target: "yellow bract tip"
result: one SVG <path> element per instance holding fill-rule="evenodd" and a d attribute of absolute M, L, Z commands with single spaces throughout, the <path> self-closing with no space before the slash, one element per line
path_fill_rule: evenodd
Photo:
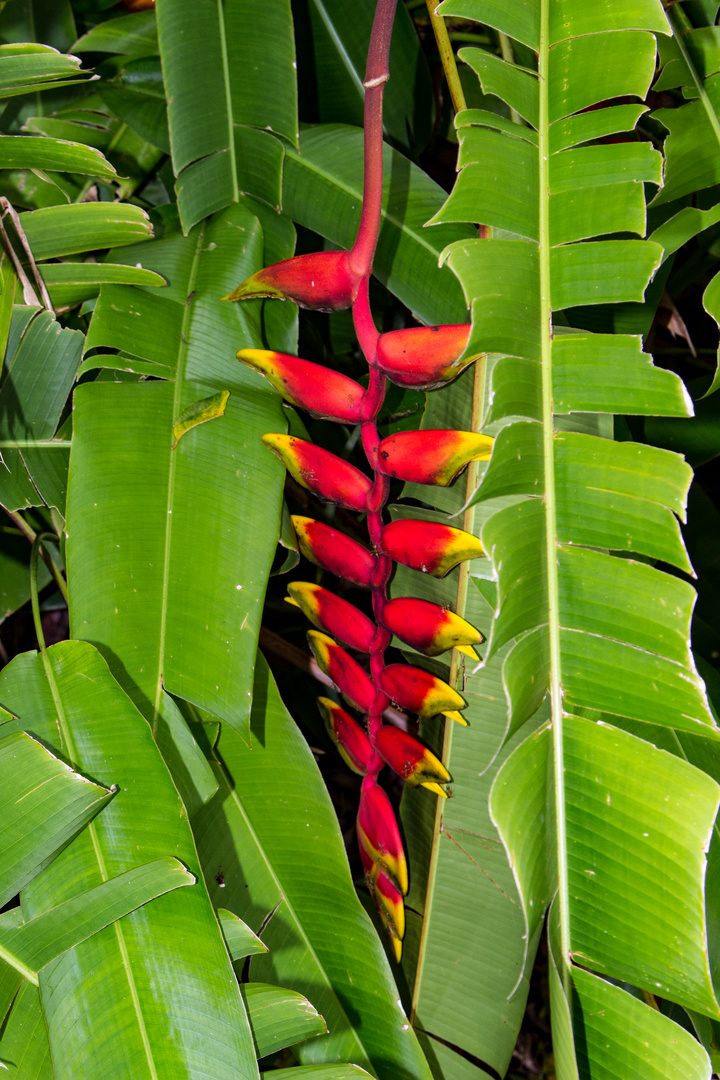
<path fill-rule="evenodd" d="M 469 726 L 468 721 L 464 718 L 460 712 L 456 711 L 446 711 L 442 714 L 448 718 L 458 722 L 464 726 Z"/>
<path fill-rule="evenodd" d="M 425 788 L 444 798 L 448 797 L 446 792 L 439 784 L 432 782 L 425 782 L 420 785 Z"/>
<path fill-rule="evenodd" d="M 301 605 L 292 597 L 289 596 L 284 598 L 285 602 L 300 609 Z"/>
<path fill-rule="evenodd" d="M 397 962 L 400 963 L 402 955 L 402 943 L 399 938 L 395 937 L 391 937 L 391 942 L 392 948 Z"/>
<path fill-rule="evenodd" d="M 468 645 L 458 645 L 454 647 L 456 647 L 457 651 L 462 653 L 468 656 L 472 659 L 478 661 L 481 659 L 472 646 Z"/>

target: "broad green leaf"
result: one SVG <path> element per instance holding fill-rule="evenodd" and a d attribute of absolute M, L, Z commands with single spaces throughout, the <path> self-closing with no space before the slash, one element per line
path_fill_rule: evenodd
<path fill-rule="evenodd" d="M 92 78 L 92 72 L 81 70 L 81 61 L 76 57 L 62 54 L 50 46 L 30 43 L 18 45 L 7 43 L 0 45 L 0 98 L 7 98 L 25 94 L 35 90 L 48 90 L 66 86 Z"/>
<path fill-rule="evenodd" d="M 162 240 L 121 253 L 131 264 L 139 259 L 169 281 L 163 290 L 104 285 L 89 330 L 87 348 L 110 347 L 167 366 L 175 381 L 84 385 L 76 390 L 68 514 L 72 632 L 105 650 L 111 669 L 157 732 L 165 726 L 164 711 L 173 707 L 165 691 L 184 697 L 246 733 L 261 607 L 280 524 L 283 468 L 260 442 L 266 431 L 284 431 L 286 423 L 278 394 L 234 358 L 238 348 L 262 345 L 261 304 L 225 305 L 218 298 L 260 267 L 263 255 L 262 230 L 255 216 L 239 203 L 185 236 L 173 231 Z M 174 450 L 173 427 L 184 410 L 214 391 L 231 391 L 225 414 L 185 432 Z M 100 482 L 108 494 L 99 504 L 95 487 Z M 96 526 L 87 530 L 88 514 Z"/>
<path fill-rule="evenodd" d="M 10 930 L 0 928 L 0 957 L 18 969 L 30 981 L 38 984 L 37 972 L 63 953 L 79 944 L 110 924 L 163 894 L 183 886 L 195 884 L 195 877 L 187 872 L 177 860 L 167 857 L 136 868 L 107 881 L 93 889 L 72 898 Z"/>
<path fill-rule="evenodd" d="M 709 1080 L 712 1070 L 708 1054 L 690 1033 L 657 1010 L 621 989 L 578 967 L 573 975 L 575 1020 L 578 1033 L 576 1048 L 580 1075 L 606 1080 L 612 1080 L 620 1074 L 629 1080 L 673 1080 L 680 1076 L 693 1080 Z"/>
<path fill-rule="evenodd" d="M 91 147 L 78 143 L 49 138 L 42 139 L 25 136 L 0 136 L 0 167 L 14 169 L 36 169 L 84 174 L 93 176 L 109 181 L 117 179 L 116 171 L 100 152 Z"/>
<path fill-rule="evenodd" d="M 241 991 L 250 1022 L 257 1057 L 262 1058 L 295 1043 L 307 1040 L 327 1032 L 325 1022 L 311 1003 L 301 994 L 262 983 L 251 982 L 241 984 Z"/>
<path fill-rule="evenodd" d="M 229 726 L 222 726 L 218 747 L 211 755 L 220 786 L 217 796 L 192 820 L 194 833 L 213 901 L 232 911 L 262 936 L 270 952 L 250 960 L 251 979 L 269 979 L 309 996 L 326 1021 L 329 1034 L 298 1048 L 302 1062 L 351 1060 L 373 1070 L 381 1080 L 429 1080 L 429 1070 L 402 1009 L 382 947 L 354 892 L 338 824 L 310 749 L 284 707 L 264 661 L 259 658 L 254 686 L 251 749 Z"/>
<path fill-rule="evenodd" d="M 21 215 L 21 223 L 36 260 L 52 259 L 71 254 L 136 243 L 150 238 L 152 231 L 147 214 L 138 207 L 127 204 L 98 202 L 56 206 L 44 208 Z"/>
<path fill-rule="evenodd" d="M 466 48 L 459 51 L 460 58 L 472 68 L 477 74 L 484 93 L 498 96 L 523 117 L 535 129 L 538 125 L 538 86 L 536 74 L 507 63 L 492 54 L 479 49 Z"/>
<path fill-rule="evenodd" d="M 142 11 L 101 22 L 76 41 L 72 47 L 73 52 L 102 52 L 126 54 L 134 57 L 158 55 L 157 29 L 155 11 Z"/>
<path fill-rule="evenodd" d="M 209 214 L 237 201 L 239 192 L 251 192 L 277 206 L 283 147 L 268 132 L 292 143 L 297 143 L 297 116 L 294 41 L 288 0 L 267 8 L 260 19 L 248 0 L 232 0 L 220 7 L 211 0 L 160 0 L 157 8 L 159 41 L 166 87 L 174 172 L 177 178 L 178 205 L 185 232 Z M 246 139 L 267 155 L 260 170 L 254 170 Z"/>
<path fill-rule="evenodd" d="M 9 1069 L 8 1075 L 28 1080 L 54 1080 L 55 1076 L 38 990 L 32 983 L 25 982 L 20 988 L 6 1025 L 0 1036 L 0 1063 L 4 1069 Z"/>
<path fill-rule="evenodd" d="M 43 266 L 42 275 L 49 292 L 53 305 L 57 308 L 74 305 L 99 294 L 101 284 L 113 283 L 164 286 L 164 280 L 152 271 L 139 267 L 116 265 L 109 263 L 97 263 L 57 262 Z"/>
<path fill-rule="evenodd" d="M 720 793 L 715 782 L 694 766 L 616 728 L 573 717 L 565 717 L 565 740 L 567 857 L 572 956 L 583 965 L 606 973 L 715 1017 L 718 1012 L 710 977 L 704 926 L 705 855 Z M 546 727 L 524 741 L 501 769 L 492 794 L 492 810 L 514 863 L 530 935 L 542 917 L 557 872 L 545 864 L 542 852 L 554 826 L 545 795 L 552 735 Z M 527 791 L 531 798 L 515 806 L 517 790 Z M 628 788 L 627 775 L 634 777 Z"/>
<path fill-rule="evenodd" d="M 348 6 L 341 0 L 313 0 L 308 6 L 309 21 L 296 19 L 301 81 L 304 75 L 303 59 L 307 51 L 312 50 L 315 81 L 317 85 L 318 119 L 323 123 L 342 123 L 362 126 L 363 119 L 365 64 L 375 6 L 366 2 Z M 403 5 L 397 8 L 393 30 L 389 63 L 391 75 L 383 96 L 383 123 L 385 135 L 395 145 L 410 151 L 412 144 L 423 147 L 430 135 L 432 96 L 429 73 L 417 32 Z"/>
<path fill-rule="evenodd" d="M 452 274 L 437 271 L 438 257 L 444 246 L 459 237 L 474 235 L 468 226 L 445 226 L 424 230 L 424 225 L 442 204 L 443 191 L 407 159 L 386 147 L 384 161 L 384 209 L 374 273 L 421 321 L 430 324 L 466 321 L 465 306 Z M 299 153 L 287 149 L 283 171 L 283 209 L 294 221 L 318 233 L 340 247 L 351 247 L 359 221 L 362 193 L 362 134 L 357 130 L 334 125 L 318 125 L 302 131 Z"/>
<path fill-rule="evenodd" d="M 48 965 L 40 975 L 40 988 L 57 1078 L 91 1074 L 100 1077 L 206 1077 L 210 1068 L 217 1077 L 255 1076 L 255 1057 L 244 1009 L 219 928 L 201 880 L 197 884 L 170 892 L 103 930 Z M 155 745 L 148 725 L 113 679 L 103 659 L 90 644 L 70 640 L 50 648 L 44 659 L 32 652 L 17 657 L 0 674 L 0 699 L 20 717 L 3 728 L 12 731 L 23 725 L 49 745 L 62 744 L 63 752 L 96 779 L 117 785 L 118 794 L 100 817 L 22 893 L 23 915 L 32 920 L 81 892 L 145 863 L 174 854 L 198 880 L 200 872 L 185 811 Z"/>
<path fill-rule="evenodd" d="M 714 320 L 720 325 L 720 276 L 715 276 L 707 287 L 703 296 L 703 305 Z M 720 385 L 720 363 L 717 368 L 711 385 L 706 394 L 713 393 Z"/>
<path fill-rule="evenodd" d="M 81 331 L 62 328 L 48 311 L 15 305 L 5 360 L 5 372 L 0 392 L 0 502 L 10 511 L 44 503 L 64 512 L 69 445 L 61 440 L 53 439 L 79 366 L 84 340 Z"/>
<path fill-rule="evenodd" d="M 656 205 L 673 201 L 684 195 L 718 183 L 720 176 L 718 168 L 718 148 L 720 141 L 720 77 L 717 73 L 717 64 L 705 59 L 708 53 L 717 51 L 715 41 L 706 34 L 713 28 L 705 28 L 705 38 L 698 37 L 696 30 L 693 43 L 686 39 L 686 34 L 692 36 L 692 28 L 685 11 L 669 9 L 668 16 L 674 32 L 672 38 L 663 44 L 662 55 L 665 65 L 658 85 L 691 87 L 693 100 L 677 109 L 657 109 L 652 115 L 670 132 L 664 144 L 665 168 L 665 183 L 655 200 Z"/>
<path fill-rule="evenodd" d="M 59 759 L 33 738 L 21 731 L 12 734 L 6 723 L 0 727 L 0 814 L 3 860 L 0 876 L 0 903 L 5 904 L 54 859 L 101 809 L 107 805 L 113 794 L 110 790 L 90 781 Z"/>
<path fill-rule="evenodd" d="M 588 1057 L 581 1057 L 582 1021 L 568 1004 L 577 962 L 634 984 L 715 1017 L 718 1009 L 710 979 L 704 919 L 704 856 L 718 793 L 707 776 L 676 771 L 677 762 L 648 743 L 656 724 L 717 738 L 717 727 L 689 651 L 689 627 L 693 590 L 656 567 L 614 553 L 667 562 L 692 573 L 676 519 L 683 516 L 691 472 L 679 456 L 632 442 L 612 443 L 604 413 L 692 415 L 692 402 L 677 378 L 653 367 L 636 335 L 574 332 L 576 312 L 613 304 L 640 305 L 665 253 L 660 242 L 646 241 L 643 185 L 661 183 L 660 158 L 646 141 L 584 142 L 631 130 L 644 109 L 606 103 L 624 95 L 645 99 L 655 68 L 655 33 L 668 34 L 667 18 L 657 0 L 629 0 L 621 5 L 547 0 L 508 6 L 493 0 L 445 0 L 440 12 L 491 26 L 538 52 L 537 145 L 506 125 L 462 124 L 459 185 L 433 220 L 478 220 L 496 231 L 491 237 L 451 243 L 443 256 L 460 278 L 474 320 L 468 351 L 505 354 L 488 362 L 490 414 L 497 440 L 475 500 L 489 500 L 480 535 L 492 561 L 494 582 L 484 588 L 495 609 L 483 663 L 487 671 L 500 661 L 513 755 L 501 767 L 492 795 L 492 816 L 501 826 L 523 899 L 526 941 L 533 942 L 552 894 L 558 893 L 558 941 L 550 974 L 560 1077 L 632 1074 L 652 1037 L 639 1020 L 632 1038 L 596 1040 Z M 487 88 L 533 121 L 533 75 L 470 54 Z M 519 731 L 536 713 L 549 690 L 549 727 Z M 607 724 L 615 718 L 641 720 L 637 741 Z M 684 870 L 676 894 L 667 882 L 674 872 L 664 861 L 675 852 Z M 605 716 L 605 725 L 566 715 Z M 684 944 L 668 944 L 673 933 L 688 936 Z M 680 804 L 666 815 L 664 798 Z M 501 924 L 497 920 L 484 927 L 491 936 Z"/>
<path fill-rule="evenodd" d="M 261 1073 L 262 1080 L 269 1080 L 270 1076 L 276 1080 L 355 1080 L 371 1075 L 357 1065 L 320 1065 L 318 1066 L 302 1066 L 291 1069 L 284 1069 L 274 1070 L 270 1073 Z"/>
<path fill-rule="evenodd" d="M 244 922 L 227 910 L 218 907 L 217 913 L 227 948 L 232 960 L 238 960 L 254 954 L 268 952 L 267 948 L 263 943 Z"/>

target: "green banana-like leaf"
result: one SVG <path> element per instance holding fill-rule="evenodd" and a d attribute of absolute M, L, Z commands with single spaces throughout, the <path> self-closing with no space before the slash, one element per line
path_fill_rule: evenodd
<path fill-rule="evenodd" d="M 115 170 L 99 151 L 86 145 L 65 140 L 48 138 L 44 139 L 22 136 L 0 135 L 0 168 L 19 169 L 39 169 L 48 171 L 67 172 L 93 176 L 108 181 L 112 181 L 118 178 Z"/>
<path fill-rule="evenodd" d="M 175 859 L 167 857 L 128 871 L 60 904 L 30 920 L 8 930 L 0 929 L 0 957 L 18 969 L 30 981 L 38 984 L 38 972 L 54 959 L 112 923 L 159 896 L 176 888 L 194 884 L 195 878 Z"/>
<path fill-rule="evenodd" d="M 263 943 L 243 921 L 225 909 L 217 908 L 217 914 L 228 950 L 233 961 L 259 953 L 268 952 L 267 948 Z"/>
<path fill-rule="evenodd" d="M 623 7 L 545 0 L 514 7 L 489 0 L 445 0 L 441 14 L 475 18 L 538 52 L 538 73 L 515 69 L 505 61 L 465 54 L 488 88 L 523 116 L 512 132 L 466 116 L 459 129 L 461 173 L 456 188 L 433 221 L 479 220 L 497 232 L 491 238 L 451 244 L 444 256 L 459 276 L 474 317 L 469 349 L 502 354 L 489 362 L 486 421 L 496 425 L 497 441 L 475 499 L 495 506 L 480 531 L 493 565 L 497 589 L 485 588 L 495 611 L 483 662 L 487 671 L 500 658 L 507 717 L 517 748 L 495 779 L 491 808 L 513 866 L 526 919 L 525 942 L 534 942 L 547 902 L 557 890 L 559 936 L 551 982 L 561 1076 L 630 1075 L 650 1035 L 638 1033 L 648 1016 L 640 1009 L 632 1036 L 585 1038 L 594 985 L 579 972 L 579 964 L 716 1017 L 719 1011 L 710 976 L 704 920 L 704 854 L 717 801 L 717 786 L 697 769 L 686 774 L 651 745 L 653 723 L 717 740 L 718 731 L 688 647 L 693 589 L 647 562 L 660 561 L 691 571 L 676 518 L 683 518 L 691 472 L 679 456 L 645 445 L 612 442 L 605 428 L 581 414 L 692 415 L 690 400 L 676 376 L 654 369 L 636 336 L 578 333 L 558 313 L 598 304 L 639 303 L 664 254 L 660 245 L 645 240 L 644 186 L 661 181 L 660 158 L 646 142 L 584 144 L 636 122 L 607 116 L 615 107 L 590 109 L 610 96 L 645 96 L 655 69 L 655 33 L 668 34 L 666 17 L 656 0 L 634 0 Z M 686 877 L 677 897 L 654 888 L 668 879 L 663 860 L 682 850 Z M 673 789 L 682 806 L 669 816 L 687 828 L 682 841 L 657 826 Z M 688 967 L 678 964 L 661 923 L 686 936 Z M 646 805 L 628 803 L 627 775 L 643 778 Z M 536 732 L 538 709 L 547 696 L 550 724 Z M 632 720 L 641 721 L 637 742 L 616 728 Z M 567 1004 L 573 983 L 580 1006 Z M 662 1027 L 662 1040 L 672 1040 L 674 1028 Z M 531 734 L 519 730 L 535 715 Z M 522 784 L 512 771 L 522 761 Z"/>
<path fill-rule="evenodd" d="M 438 258 L 443 248 L 454 240 L 472 235 L 469 226 L 453 225 L 425 230 L 425 223 L 439 209 L 444 197 L 442 189 L 416 166 L 398 152 L 386 147 L 384 157 L 384 188 L 382 222 L 373 273 L 423 322 L 430 324 L 466 322 L 466 307 L 459 288 L 451 273 L 438 269 Z M 351 247 L 359 224 L 362 197 L 362 133 L 358 130 L 337 125 L 315 125 L 302 130 L 299 152 L 287 149 L 283 170 L 283 210 L 296 222 L 318 233 L 340 247 Z"/>
<path fill-rule="evenodd" d="M 174 172 L 177 178 L 178 209 L 185 231 L 210 214 L 236 201 L 240 192 L 254 193 L 275 208 L 280 206 L 280 181 L 284 141 L 297 143 L 297 100 L 294 41 L 288 0 L 270 5 L 258 19 L 256 7 L 245 0 L 230 0 L 220 7 L 211 0 L 159 0 L 157 7 L 159 41 L 166 87 Z"/>
<path fill-rule="evenodd" d="M 690 102 L 678 108 L 661 108 L 652 114 L 669 132 L 664 148 L 666 163 L 665 184 L 655 200 L 656 205 L 666 203 L 719 182 L 718 151 L 720 144 L 720 51 L 717 44 L 716 28 L 712 25 L 694 28 L 683 8 L 667 12 L 674 34 L 660 44 L 661 73 L 654 87 L 655 91 L 682 87 Z"/>
<path fill-rule="evenodd" d="M 58 425 L 81 360 L 84 338 L 80 331 L 61 327 L 52 314 L 37 307 L 14 305 L 9 331 L 2 384 L 0 390 L 0 502 L 9 511 L 45 503 L 64 513 L 66 492 L 69 442 L 56 437 Z"/>
<path fill-rule="evenodd" d="M 25 1080 L 55 1080 L 50 1050 L 38 989 L 31 983 L 25 981 L 20 988 L 11 1013 L 0 1037 L 0 1066 L 9 1070 L 8 1075 L 15 1075 Z"/>
<path fill-rule="evenodd" d="M 185 810 L 145 722 L 111 675 L 101 655 L 87 642 L 69 641 L 52 647 L 46 654 L 26 653 L 15 658 L 0 674 L 0 699 L 20 717 L 0 729 L 9 734 L 23 726 L 49 746 L 56 746 L 85 772 L 119 789 L 109 807 L 21 894 L 23 915 L 31 921 L 87 889 L 172 852 L 196 878 L 196 884 L 167 893 L 91 937 L 46 966 L 40 974 L 40 988 L 57 1080 L 90 1073 L 100 1077 L 206 1077 L 209 1067 L 217 1077 L 257 1076 L 250 1030 L 222 936 L 203 885 Z"/>
<path fill-rule="evenodd" d="M 217 795 L 193 818 L 193 829 L 211 896 L 261 934 L 270 952 L 250 959 L 250 978 L 275 982 L 307 996 L 325 1019 L 329 1033 L 297 1048 L 301 1061 L 308 1063 L 351 1061 L 373 1071 L 381 1080 L 429 1080 L 428 1067 L 401 1005 L 381 944 L 355 895 L 339 828 L 323 782 L 309 748 L 285 708 L 264 660 L 260 656 L 256 667 L 250 748 L 231 727 L 223 726 L 216 750 L 207 747 L 220 786 Z"/>
<path fill-rule="evenodd" d="M 29 92 L 62 88 L 92 78 L 92 72 L 82 70 L 79 58 L 69 55 L 65 55 L 48 45 L 31 43 L 15 44 L 6 42 L 0 46 L 0 99 L 23 95 Z"/>
<path fill-rule="evenodd" d="M 120 203 L 87 202 L 74 205 L 62 205 L 46 207 L 22 214 L 20 220 L 34 257 L 38 261 L 107 248 L 139 243 L 152 237 L 152 228 L 147 213 L 137 206 Z"/>
<path fill-rule="evenodd" d="M 291 1069 L 281 1069 L 266 1073 L 261 1073 L 262 1080 L 268 1080 L 272 1077 L 276 1080 L 358 1080 L 358 1078 L 371 1076 L 365 1070 L 356 1065 L 321 1065 L 319 1066 L 302 1066 Z"/>
<path fill-rule="evenodd" d="M 283 469 L 261 443 L 263 433 L 286 429 L 279 398 L 266 382 L 234 359 L 239 348 L 262 345 L 261 304 L 223 305 L 219 298 L 263 264 L 263 235 L 259 220 L 240 203 L 184 235 L 175 230 L 162 240 L 118 253 L 131 264 L 139 259 L 169 282 L 163 290 L 103 285 L 89 330 L 85 351 L 110 347 L 152 363 L 165 381 L 85 384 L 76 390 L 68 507 L 68 563 L 71 580 L 71 618 L 74 635 L 95 642 L 104 652 L 115 675 L 150 722 L 165 752 L 178 755 L 178 737 L 192 757 L 191 771 L 201 767 L 181 715 L 166 691 L 187 699 L 246 733 L 250 714 L 252 679 L 263 597 L 281 521 Z M 213 395 L 231 392 L 224 414 L 188 430 L 179 439 L 173 430 L 186 410 Z M 193 800 L 197 782 L 184 778 L 183 795 Z M 104 486 L 105 499 L 97 500 L 97 484 Z"/>
<path fill-rule="evenodd" d="M 310 1002 L 302 994 L 262 983 L 249 982 L 241 984 L 241 992 L 247 1011 L 253 1036 L 257 1057 L 262 1058 L 297 1042 L 302 1042 L 327 1032 L 324 1020 Z"/>
<path fill-rule="evenodd" d="M 29 735 L 21 731 L 11 732 L 9 722 L 0 726 L 0 838 L 2 842 L 3 862 L 0 872 L 0 904 L 4 905 L 23 888 L 56 857 L 112 797 L 113 793 L 76 772 Z"/>
<path fill-rule="evenodd" d="M 77 40 L 72 47 L 72 52 L 97 52 L 127 55 L 134 57 L 157 56 L 159 50 L 158 43 L 156 15 L 154 10 L 142 11 L 101 22 Z"/>

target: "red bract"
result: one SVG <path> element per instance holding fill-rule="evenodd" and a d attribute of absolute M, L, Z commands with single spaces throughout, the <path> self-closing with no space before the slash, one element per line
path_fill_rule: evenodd
<path fill-rule="evenodd" d="M 374 901 L 383 925 L 388 935 L 396 960 L 400 961 L 402 953 L 402 940 L 405 934 L 405 915 L 402 895 L 388 877 L 370 857 L 359 842 L 359 852 L 367 886 Z"/>
<path fill-rule="evenodd" d="M 273 434 L 262 436 L 262 441 L 274 451 L 297 482 L 324 500 L 357 511 L 365 511 L 372 484 L 368 477 L 353 466 L 330 452 L 309 442 L 284 434 Z"/>
<path fill-rule="evenodd" d="M 429 718 L 441 712 L 466 725 L 466 722 L 456 710 L 466 707 L 466 702 L 449 684 L 422 669 L 402 664 L 390 664 L 383 669 L 379 678 L 381 688 L 395 703 L 418 714 L 421 718 Z"/>
<path fill-rule="evenodd" d="M 238 359 L 264 376 L 276 388 L 286 401 L 325 419 L 354 424 L 359 421 L 359 406 L 365 391 L 357 382 L 341 374 L 323 366 L 281 353 L 255 349 L 242 349 L 237 354 Z"/>
<path fill-rule="evenodd" d="M 290 299 L 302 307 L 329 312 L 338 311 L 349 308 L 357 295 L 362 277 L 354 273 L 349 266 L 347 251 L 321 252 L 298 256 L 276 263 L 254 274 L 223 299 L 232 301 L 259 298 Z"/>
<path fill-rule="evenodd" d="M 434 522 L 410 519 L 395 521 L 385 526 L 382 535 L 382 551 L 396 561 L 422 572 L 438 577 L 443 577 L 462 561 L 486 555 L 479 540 L 471 534 L 459 529 Z"/>
<path fill-rule="evenodd" d="M 440 785 L 449 783 L 452 779 L 442 762 L 416 739 L 407 733 L 389 725 L 383 725 L 375 735 L 375 746 L 389 766 L 411 786 L 421 785 L 446 798 L 446 793 Z"/>
<path fill-rule="evenodd" d="M 360 711 L 368 713 L 372 710 L 375 698 L 375 687 L 367 674 L 354 659 L 331 638 L 317 631 L 309 631 L 307 636 L 311 649 L 319 667 L 333 682 L 349 703 Z"/>
<path fill-rule="evenodd" d="M 336 745 L 342 757 L 353 771 L 363 776 L 367 774 L 371 767 L 374 752 L 367 735 L 360 725 L 339 705 L 328 698 L 320 697 L 318 703 L 328 733 Z"/>
<path fill-rule="evenodd" d="M 315 626 L 341 641 L 350 648 L 369 654 L 376 632 L 376 626 L 368 617 L 347 601 L 337 596 L 323 587 L 308 582 L 295 582 L 288 585 L 291 601 L 301 608 L 305 615 Z"/>
<path fill-rule="evenodd" d="M 421 599 L 397 598 L 389 601 L 383 611 L 383 624 L 393 633 L 403 641 L 429 656 L 436 656 L 454 647 L 464 652 L 475 660 L 479 659 L 472 646 L 481 642 L 484 637 L 472 625 L 448 609 Z"/>
<path fill-rule="evenodd" d="M 379 870 L 386 874 L 397 889 L 404 895 L 408 888 L 408 877 L 406 861 L 398 826 L 388 797 L 376 782 L 367 777 L 363 783 L 357 820 L 357 831 L 361 850 L 378 866 Z"/>
<path fill-rule="evenodd" d="M 381 472 L 407 482 L 448 486 L 470 461 L 487 459 L 490 455 L 493 439 L 477 433 L 451 430 L 422 430 L 402 432 L 383 439 L 378 446 L 378 467 Z"/>
<path fill-rule="evenodd" d="M 418 390 L 431 390 L 447 384 L 479 357 L 471 355 L 460 361 L 468 341 L 470 325 L 448 325 L 444 326 L 410 328 L 382 334 L 378 340 L 377 366 L 394 384 Z"/>
<path fill-rule="evenodd" d="M 302 555 L 316 565 L 338 576 L 363 587 L 370 588 L 378 560 L 361 544 L 334 528 L 311 518 L 292 515 L 292 521 Z"/>

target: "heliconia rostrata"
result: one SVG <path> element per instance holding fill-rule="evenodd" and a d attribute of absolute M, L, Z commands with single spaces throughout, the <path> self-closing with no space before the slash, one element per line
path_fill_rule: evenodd
<path fill-rule="evenodd" d="M 303 307 L 330 312 L 352 308 L 355 330 L 370 371 L 367 388 L 334 370 L 284 354 L 256 349 L 241 349 L 237 358 L 266 377 L 288 402 L 317 416 L 347 424 L 359 423 L 370 476 L 323 448 L 285 433 L 267 433 L 262 440 L 282 461 L 297 482 L 319 498 L 365 515 L 371 548 L 314 518 L 292 517 L 301 553 L 317 566 L 371 592 L 374 621 L 350 603 L 319 584 L 292 582 L 288 600 L 299 607 L 315 627 L 307 636 L 317 663 L 350 707 L 366 717 L 361 724 L 336 701 L 320 696 L 319 706 L 329 734 L 349 767 L 363 777 L 356 829 L 366 881 L 399 961 L 405 926 L 403 898 L 408 888 L 408 872 L 400 833 L 390 801 L 378 782 L 378 774 L 386 764 L 411 785 L 422 785 L 440 797 L 451 778 L 443 763 L 413 736 L 382 720 L 391 702 L 426 719 L 439 713 L 463 723 L 464 698 L 447 683 L 419 667 L 384 661 L 392 636 L 431 658 L 455 647 L 474 657 L 483 635 L 455 613 L 421 598 L 387 598 L 387 586 L 394 561 L 440 578 L 462 561 L 485 554 L 479 541 L 469 533 L 443 524 L 418 520 L 383 521 L 392 478 L 423 484 L 448 485 L 470 461 L 488 458 L 493 440 L 474 432 L 447 430 L 407 431 L 380 439 L 376 421 L 384 401 L 387 381 L 416 390 L 431 390 L 447 384 L 477 358 L 465 355 L 470 326 L 415 327 L 379 335 L 369 307 L 368 286 L 379 231 L 382 187 L 382 101 L 396 0 L 377 0 L 365 79 L 364 188 L 360 226 L 351 250 L 297 256 L 259 271 L 225 299 L 288 298 Z M 361 656 L 355 660 L 343 645 Z"/>

